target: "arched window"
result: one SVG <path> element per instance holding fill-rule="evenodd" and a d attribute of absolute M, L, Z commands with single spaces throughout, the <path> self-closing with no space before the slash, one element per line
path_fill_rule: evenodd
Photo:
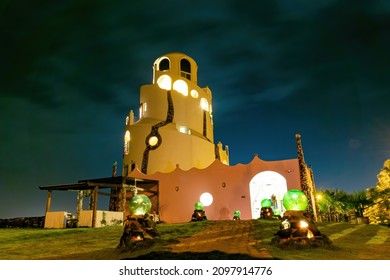
<path fill-rule="evenodd" d="M 130 132 L 127 130 L 124 137 L 124 154 L 127 155 L 128 155 L 129 151 L 130 139 Z"/>
<path fill-rule="evenodd" d="M 159 77 L 157 81 L 158 86 L 162 89 L 171 90 L 172 86 L 172 79 L 167 75 L 163 75 Z"/>
<path fill-rule="evenodd" d="M 168 58 L 165 58 L 161 60 L 159 64 L 159 70 L 161 71 L 165 70 L 169 70 L 170 66 L 170 62 L 169 62 Z"/>
<path fill-rule="evenodd" d="M 201 98 L 200 103 L 201 108 L 206 111 L 209 111 L 209 104 L 206 98 Z"/>
<path fill-rule="evenodd" d="M 179 92 L 185 96 L 188 96 L 188 87 L 187 83 L 183 80 L 179 80 L 175 81 L 173 85 L 173 89 Z"/>
<path fill-rule="evenodd" d="M 180 62 L 180 64 L 181 76 L 189 80 L 191 80 L 191 67 L 190 62 L 186 59 L 182 59 Z"/>

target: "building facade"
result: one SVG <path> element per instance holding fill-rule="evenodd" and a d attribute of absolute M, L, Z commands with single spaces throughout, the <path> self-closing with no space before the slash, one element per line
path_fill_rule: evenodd
<path fill-rule="evenodd" d="M 310 212 L 315 214 L 314 187 L 314 179 L 304 161 L 300 137 L 296 135 L 298 158 L 275 161 L 263 161 L 256 154 L 250 163 L 230 166 L 228 147 L 219 142 L 214 144 L 214 128 L 211 90 L 207 87 L 202 88 L 197 85 L 197 64 L 192 58 L 182 53 L 169 53 L 158 58 L 153 65 L 153 79 L 152 84 L 142 86 L 140 90 L 140 101 L 138 117 L 132 109 L 126 119 L 124 134 L 124 142 L 122 176 L 155 180 L 159 181 L 158 212 L 160 219 L 166 222 L 185 222 L 190 220 L 196 202 L 200 201 L 204 204 L 207 217 L 213 220 L 232 219 L 234 211 L 240 210 L 242 219 L 255 219 L 260 217 L 261 200 L 273 198 L 272 206 L 275 212 L 282 215 L 284 211 L 282 200 L 285 193 L 290 189 L 304 190 L 310 201 Z M 204 203 L 202 197 L 206 197 L 210 200 Z"/>

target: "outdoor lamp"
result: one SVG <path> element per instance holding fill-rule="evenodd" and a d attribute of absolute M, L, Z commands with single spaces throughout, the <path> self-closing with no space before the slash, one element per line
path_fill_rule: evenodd
<path fill-rule="evenodd" d="M 240 214 L 241 214 L 239 210 L 235 210 L 233 214 L 233 220 L 240 220 Z"/>
<path fill-rule="evenodd" d="M 261 207 L 268 208 L 266 207 L 271 207 L 271 200 L 269 199 L 263 199 L 261 202 Z"/>
<path fill-rule="evenodd" d="M 283 200 L 283 204 L 286 210 L 289 210 L 302 211 L 306 210 L 308 204 L 308 200 L 306 196 L 303 192 L 299 190 L 293 189 L 294 190 L 290 190 L 284 195 Z"/>
<path fill-rule="evenodd" d="M 143 215 L 149 212 L 151 209 L 152 204 L 149 198 L 145 195 L 141 194 L 138 194 L 133 196 L 129 203 L 129 208 L 134 215 Z"/>
<path fill-rule="evenodd" d="M 196 202 L 194 205 L 194 209 L 199 211 L 200 209 L 200 211 L 204 210 L 204 207 L 202 203 L 200 202 Z"/>

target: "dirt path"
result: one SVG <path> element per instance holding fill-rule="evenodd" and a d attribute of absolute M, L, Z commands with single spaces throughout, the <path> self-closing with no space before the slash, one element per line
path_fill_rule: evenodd
<path fill-rule="evenodd" d="M 272 258 L 272 257 L 266 248 L 258 250 L 254 247 L 259 241 L 255 240 L 252 235 L 251 232 L 253 225 L 251 220 L 241 220 L 239 221 L 227 220 L 225 221 L 214 221 L 202 231 L 188 238 L 180 239 L 178 244 L 171 246 L 172 252 L 178 253 L 191 252 L 210 252 L 215 250 L 230 254 L 244 254 L 249 255 L 255 258 L 265 259 Z"/>

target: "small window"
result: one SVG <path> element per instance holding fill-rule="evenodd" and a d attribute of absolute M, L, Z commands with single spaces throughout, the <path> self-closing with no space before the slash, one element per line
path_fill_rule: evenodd
<path fill-rule="evenodd" d="M 191 80 L 191 67 L 190 62 L 186 59 L 182 59 L 180 62 L 180 64 L 181 76 L 189 80 Z"/>
<path fill-rule="evenodd" d="M 177 126 L 178 131 L 181 133 L 185 134 L 189 134 L 189 135 L 191 134 L 191 130 L 186 126 Z"/>
<path fill-rule="evenodd" d="M 180 67 L 181 71 L 188 72 L 186 73 L 191 73 L 191 67 L 190 62 L 186 59 L 182 59 L 180 63 Z"/>
<path fill-rule="evenodd" d="M 166 58 L 165 58 L 161 60 L 159 64 L 159 70 L 161 71 L 165 70 L 169 70 L 170 66 L 170 63 L 168 59 Z"/>

